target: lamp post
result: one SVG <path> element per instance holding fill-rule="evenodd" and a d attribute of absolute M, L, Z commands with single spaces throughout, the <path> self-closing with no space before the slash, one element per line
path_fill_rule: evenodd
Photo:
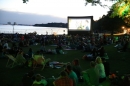
<path fill-rule="evenodd" d="M 16 25 L 16 22 L 14 22 L 13 25 L 13 35 L 14 33 L 14 25 Z"/>
<path fill-rule="evenodd" d="M 127 34 L 127 28 L 123 26 L 122 25 L 123 33 L 126 34 Z"/>

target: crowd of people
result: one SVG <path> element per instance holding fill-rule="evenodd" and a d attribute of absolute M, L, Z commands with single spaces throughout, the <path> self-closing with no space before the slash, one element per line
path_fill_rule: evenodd
<path fill-rule="evenodd" d="M 102 62 L 102 60 L 99 56 L 98 58 L 97 56 L 96 61 L 91 61 L 90 64 L 90 68 L 86 70 L 82 71 L 81 68 L 80 64 L 78 59 L 75 59 L 71 62 L 73 63 L 68 63 L 60 73 L 59 77 L 55 78 L 54 79 L 51 85 L 56 86 L 78 86 L 79 81 L 80 82 L 84 82 L 86 86 L 97 86 L 101 83 L 106 80 L 106 78 L 109 74 L 108 75 L 109 71 L 109 64 L 104 64 L 107 62 Z M 22 80 L 23 86 L 35 86 L 35 84 L 40 84 L 40 86 L 47 86 L 48 82 L 48 79 L 45 78 L 39 74 L 34 74 L 33 71 L 28 72 L 30 73 L 25 74 L 25 75 Z"/>
<path fill-rule="evenodd" d="M 68 36 L 62 35 L 63 36 L 46 35 L 42 35 L 26 34 L 22 35 L 18 34 L 11 35 L 1 34 L 0 37 L 0 49 L 1 55 L 0 57 L 2 58 L 6 57 L 6 54 L 10 54 L 14 56 L 19 64 L 23 66 L 27 66 L 28 67 L 30 59 L 32 60 L 33 56 L 37 54 L 45 54 L 43 53 L 50 54 L 63 54 L 63 50 L 62 46 L 65 45 L 65 48 L 80 50 L 84 51 L 85 52 L 90 52 L 90 55 L 87 54 L 83 56 L 83 59 L 87 60 L 91 60 L 90 63 L 90 69 L 89 69 L 82 71 L 81 68 L 79 61 L 79 59 L 74 59 L 72 63 L 68 63 L 65 67 L 63 71 L 61 71 L 60 76 L 54 79 L 55 80 L 51 83 L 55 86 L 77 86 L 79 82 L 85 82 L 86 85 L 91 86 L 97 86 L 101 83 L 106 80 L 106 76 L 107 78 L 110 74 L 110 69 L 108 61 L 107 63 L 104 57 L 106 52 L 104 48 L 104 45 L 113 44 L 113 43 L 117 44 L 116 46 L 120 47 L 119 50 L 126 51 L 128 47 L 129 37 L 119 37 L 118 39 L 116 38 L 107 37 L 106 35 L 98 36 L 99 35 L 91 36 L 78 36 L 80 35 L 72 36 Z M 23 86 L 38 86 L 36 85 L 42 86 L 46 86 L 48 85 L 48 81 L 46 78 L 39 74 L 35 74 L 33 73 L 35 72 L 31 71 L 29 72 L 23 76 L 22 83 Z M 37 44 L 41 45 L 41 46 L 37 52 L 33 52 L 33 49 L 29 47 L 31 46 L 29 45 L 37 45 Z M 50 45 L 53 44 L 57 45 L 57 46 L 54 50 L 48 49 L 47 50 L 46 46 Z M 23 52 L 23 47 L 28 47 L 28 52 L 26 53 Z M 10 43 L 11 45 L 11 46 L 9 45 Z"/>

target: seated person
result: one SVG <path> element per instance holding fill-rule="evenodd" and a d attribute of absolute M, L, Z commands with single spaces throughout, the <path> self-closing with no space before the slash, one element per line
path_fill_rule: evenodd
<path fill-rule="evenodd" d="M 40 48 L 40 52 L 44 53 L 47 52 L 46 48 L 44 44 L 42 44 L 42 46 Z"/>
<path fill-rule="evenodd" d="M 67 70 L 68 75 L 73 81 L 74 85 L 72 86 L 77 86 L 78 84 L 78 78 L 76 74 L 72 69 L 72 66 L 71 65 L 67 65 L 66 68 L 66 72 Z"/>
<path fill-rule="evenodd" d="M 26 62 L 26 60 L 23 56 L 23 51 L 19 51 L 16 56 L 16 62 L 19 64 L 25 64 Z"/>
<path fill-rule="evenodd" d="M 98 50 L 99 56 L 102 57 L 104 56 L 105 52 L 105 50 L 103 46 L 101 46 Z"/>
<path fill-rule="evenodd" d="M 63 54 L 63 50 L 62 52 L 63 49 L 61 45 L 57 45 L 57 47 L 55 49 L 57 54 Z"/>
<path fill-rule="evenodd" d="M 124 41 L 121 48 L 117 49 L 120 51 L 121 51 L 125 52 L 127 49 L 129 45 L 129 44 L 128 40 L 124 40 Z"/>
<path fill-rule="evenodd" d="M 22 81 L 22 85 L 25 86 L 32 86 L 33 82 L 33 79 L 34 73 L 35 72 L 31 71 L 27 73 L 23 76 Z"/>
<path fill-rule="evenodd" d="M 94 47 L 91 52 L 93 56 L 93 57 L 95 60 L 97 55 L 97 51 L 96 47 Z"/>
<path fill-rule="evenodd" d="M 53 82 L 54 86 L 75 86 L 73 84 L 73 80 L 67 76 L 69 75 L 64 71 L 63 71 L 60 73 L 60 77 Z"/>
<path fill-rule="evenodd" d="M 94 47 L 91 52 L 91 53 L 83 56 L 83 58 L 87 60 L 91 60 L 96 59 L 97 53 L 97 51 L 95 47 Z"/>
<path fill-rule="evenodd" d="M 110 74 L 110 66 L 108 62 L 107 62 L 105 58 L 102 58 L 103 65 L 104 65 L 106 77 L 107 76 L 111 75 Z"/>
<path fill-rule="evenodd" d="M 90 63 L 90 67 L 92 67 L 87 70 L 82 72 L 83 76 L 83 78 L 85 81 L 85 83 L 89 86 L 93 86 L 91 85 L 98 86 L 99 82 L 99 75 L 98 71 L 95 67 L 96 63 L 93 61 L 91 61 Z"/>
<path fill-rule="evenodd" d="M 2 57 L 5 57 L 5 54 L 9 53 L 8 52 L 7 48 L 5 47 L 7 46 L 3 47 L 2 52 Z"/>
<path fill-rule="evenodd" d="M 81 72 L 81 67 L 79 63 L 79 60 L 78 59 L 74 59 L 72 62 L 72 68 L 73 70 L 76 74 L 79 80 L 80 80 Z"/>
<path fill-rule="evenodd" d="M 42 77 L 40 74 L 37 74 L 34 81 L 33 80 L 33 85 L 31 86 L 38 86 L 36 85 L 42 86 L 46 86 L 47 85 L 47 81 L 43 78 Z"/>
<path fill-rule="evenodd" d="M 0 44 L 0 54 L 2 51 L 3 47 L 1 41 Z"/>
<path fill-rule="evenodd" d="M 8 48 L 6 49 L 10 49 L 10 48 L 7 41 L 6 40 L 3 46 L 4 47 Z"/>
<path fill-rule="evenodd" d="M 34 55 L 33 58 L 33 65 L 37 64 L 40 65 L 44 64 L 46 61 L 46 63 L 50 61 L 52 59 L 49 58 L 45 59 L 43 55 Z"/>
<path fill-rule="evenodd" d="M 99 83 L 101 83 L 106 80 L 106 77 L 104 65 L 103 65 L 101 57 L 97 57 L 95 61 L 96 63 L 95 69 L 96 68 L 98 70 L 99 74 Z"/>
<path fill-rule="evenodd" d="M 33 52 L 32 48 L 29 48 L 27 55 L 28 55 L 28 58 L 33 58 Z"/>
<path fill-rule="evenodd" d="M 76 49 L 77 47 L 76 48 L 76 44 L 73 43 L 75 42 L 71 42 L 70 45 L 71 50 L 72 49 Z"/>

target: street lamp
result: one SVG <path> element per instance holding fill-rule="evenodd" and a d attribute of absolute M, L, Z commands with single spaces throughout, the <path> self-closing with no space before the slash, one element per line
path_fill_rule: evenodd
<path fill-rule="evenodd" d="M 13 27 L 13 35 L 14 33 L 14 25 L 16 25 L 16 22 L 14 22 Z"/>
<path fill-rule="evenodd" d="M 127 32 L 127 31 L 126 27 L 122 26 L 123 32 L 125 35 Z"/>

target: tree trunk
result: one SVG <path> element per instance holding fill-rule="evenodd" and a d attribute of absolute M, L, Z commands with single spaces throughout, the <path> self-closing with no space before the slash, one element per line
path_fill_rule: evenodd
<path fill-rule="evenodd" d="M 114 31 L 112 29 L 111 34 L 111 38 L 113 38 Z"/>

